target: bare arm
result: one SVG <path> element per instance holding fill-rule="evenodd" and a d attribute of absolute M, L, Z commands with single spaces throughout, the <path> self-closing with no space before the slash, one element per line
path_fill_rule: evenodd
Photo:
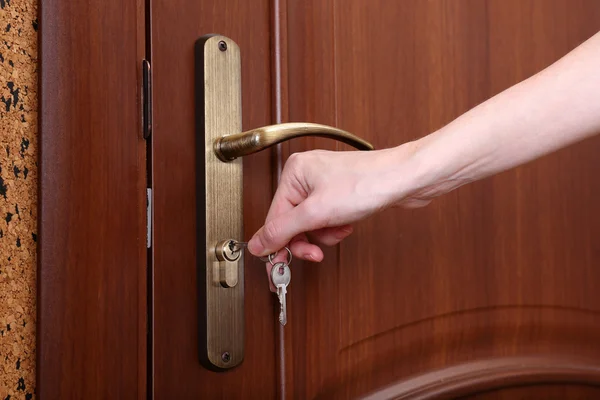
<path fill-rule="evenodd" d="M 442 193 L 461 184 L 477 180 L 517 166 L 594 135 L 600 132 L 600 34 L 597 34 L 558 61 L 539 73 L 499 94 L 464 114 L 440 130 L 418 141 L 416 155 L 426 168 L 433 195 L 438 195 L 436 186 Z"/>
<path fill-rule="evenodd" d="M 313 151 L 293 155 L 285 165 L 280 183 L 264 226 L 258 231 L 249 243 L 249 252 L 261 256 L 277 251 L 290 243 L 294 256 L 319 262 L 323 256 L 319 245 L 334 245 L 353 232 L 350 224 L 387 207 L 397 205 L 408 207 L 423 206 L 436 197 L 460 186 L 517 166 L 594 135 L 600 132 L 600 33 L 596 35 L 543 71 L 495 96 L 464 114 L 443 128 L 418 140 L 394 148 L 371 152 L 337 152 Z"/>

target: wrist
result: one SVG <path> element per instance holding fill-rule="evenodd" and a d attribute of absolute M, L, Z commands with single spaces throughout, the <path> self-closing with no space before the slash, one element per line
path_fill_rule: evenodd
<path fill-rule="evenodd" d="M 396 148 L 398 158 L 402 160 L 399 164 L 399 177 L 397 193 L 399 197 L 397 201 L 402 202 L 403 199 L 414 199 L 427 201 L 447 193 L 474 180 L 465 174 L 470 164 L 465 154 L 461 154 L 461 149 L 453 149 L 451 144 L 446 142 L 451 142 L 447 136 L 442 134 L 440 130 L 417 140 L 406 143 Z"/>

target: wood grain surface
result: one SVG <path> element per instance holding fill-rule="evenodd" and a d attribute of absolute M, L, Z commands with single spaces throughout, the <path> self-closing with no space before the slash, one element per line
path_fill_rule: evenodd
<path fill-rule="evenodd" d="M 141 134 L 140 114 L 141 62 L 145 52 L 144 33 L 144 2 L 140 0 L 68 2 L 48 0 L 41 2 L 40 13 L 41 78 L 40 83 L 40 231 L 38 297 L 39 330 L 38 335 L 38 396 L 44 399 L 146 398 L 146 146 Z"/>
<path fill-rule="evenodd" d="M 293 351 L 287 365 L 293 369 L 293 398 L 348 398 L 433 370 L 487 357 L 561 354 L 599 358 L 600 303 L 595 284 L 600 278 L 600 249 L 597 238 L 600 233 L 600 186 L 596 176 L 600 139 L 596 138 L 500 175 L 462 188 L 419 210 L 389 210 L 356 225 L 353 235 L 327 254 L 322 264 L 295 263 L 288 305 Z M 594 1 L 386 1 L 288 1 L 289 120 L 334 124 L 372 142 L 378 148 L 394 146 L 434 131 L 477 104 L 552 63 L 600 29 L 600 4 Z M 345 150 L 344 146 L 304 138 L 290 143 L 290 152 L 322 148 Z M 540 397 L 535 385 L 518 393 Z M 569 394 L 590 395 L 585 389 L 569 387 Z"/>

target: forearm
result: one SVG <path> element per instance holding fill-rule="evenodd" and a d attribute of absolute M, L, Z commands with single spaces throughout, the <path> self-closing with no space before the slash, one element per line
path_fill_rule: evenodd
<path fill-rule="evenodd" d="M 534 76 L 510 88 L 469 111 L 438 131 L 415 142 L 415 158 L 419 163 L 421 189 L 434 196 L 448 191 L 469 182 L 475 181 L 522 164 L 594 135 L 600 132 L 600 35 L 599 33 L 557 62 Z"/>

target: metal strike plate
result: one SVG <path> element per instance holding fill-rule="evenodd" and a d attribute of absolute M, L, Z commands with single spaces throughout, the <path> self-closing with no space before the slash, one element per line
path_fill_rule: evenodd
<path fill-rule="evenodd" d="M 197 157 L 197 267 L 199 318 L 199 358 L 202 366 L 215 371 L 225 371 L 237 366 L 243 361 L 245 336 L 244 315 L 244 259 L 242 251 L 238 258 L 232 257 L 223 258 L 223 252 L 216 251 L 228 239 L 242 240 L 243 234 L 243 174 L 241 158 L 230 162 L 223 162 L 218 159 L 213 147 L 216 140 L 221 137 L 241 132 L 241 63 L 239 46 L 229 38 L 218 35 L 209 35 L 199 39 L 195 45 L 196 135 Z"/>

